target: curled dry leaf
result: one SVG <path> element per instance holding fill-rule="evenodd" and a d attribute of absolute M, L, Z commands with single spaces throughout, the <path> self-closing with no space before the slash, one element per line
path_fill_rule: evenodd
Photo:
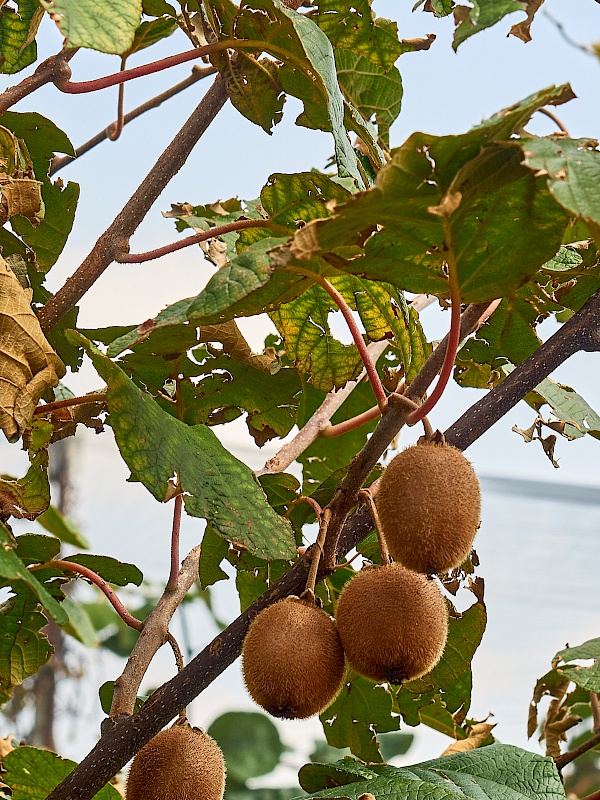
<path fill-rule="evenodd" d="M 56 386 L 65 372 L 65 367 L 44 336 L 36 316 L 30 306 L 29 292 L 22 287 L 17 278 L 4 260 L 0 257 L 0 426 L 9 441 L 15 441 L 23 432 L 29 423 L 42 394 L 46 389 Z"/>
<path fill-rule="evenodd" d="M 475 749 L 483 745 L 497 723 L 491 723 L 481 722 L 475 724 L 469 728 L 469 733 L 466 739 L 455 741 L 440 754 L 443 756 Z"/>
<path fill-rule="evenodd" d="M 17 215 L 23 216 L 35 227 L 39 224 L 44 215 L 44 206 L 41 195 L 41 182 L 35 179 L 32 164 L 26 147 L 23 141 L 14 136 L 7 128 L 0 126 L 0 225 L 4 225 L 6 221 Z"/>
<path fill-rule="evenodd" d="M 525 20 L 512 26 L 509 32 L 509 34 L 513 35 L 520 39 L 527 44 L 532 38 L 530 31 L 531 25 L 535 15 L 545 0 L 527 0 L 526 12 L 527 16 Z"/>

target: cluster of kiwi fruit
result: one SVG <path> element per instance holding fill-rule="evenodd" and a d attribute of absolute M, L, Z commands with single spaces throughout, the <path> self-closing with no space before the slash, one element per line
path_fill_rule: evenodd
<path fill-rule="evenodd" d="M 405 449 L 392 460 L 380 480 L 376 506 L 371 507 L 379 538 L 382 564 L 365 567 L 346 583 L 338 600 L 335 620 L 316 604 L 313 593 L 307 590 L 301 597 L 288 597 L 263 610 L 251 624 L 242 649 L 242 669 L 247 689 L 255 701 L 274 717 L 305 718 L 321 712 L 333 702 L 343 684 L 346 660 L 355 671 L 371 680 L 395 684 L 420 677 L 430 671 L 440 659 L 447 640 L 448 616 L 446 601 L 433 576 L 458 566 L 468 557 L 480 520 L 480 486 L 472 466 L 459 450 L 445 444 L 440 434 Z"/>

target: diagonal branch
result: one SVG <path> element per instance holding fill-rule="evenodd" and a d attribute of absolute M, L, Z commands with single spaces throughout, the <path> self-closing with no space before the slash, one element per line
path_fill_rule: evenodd
<path fill-rule="evenodd" d="M 52 329 L 91 287 L 111 263 L 128 251 L 130 238 L 139 226 L 154 203 L 172 178 L 182 167 L 196 144 L 227 100 L 225 81 L 218 77 L 193 113 L 160 157 L 110 226 L 98 240 L 90 253 L 77 270 L 39 312 L 38 316 L 42 329 L 46 332 Z"/>
<path fill-rule="evenodd" d="M 312 554 L 311 549 L 300 559 L 256 601 L 209 644 L 177 675 L 157 690 L 137 714 L 114 721 L 105 721 L 101 738 L 91 752 L 48 796 L 47 800 L 89 800 L 147 742 L 197 696 L 238 657 L 250 621 L 265 607 L 290 594 L 301 592 L 306 581 Z M 485 432 L 557 366 L 578 350 L 600 350 L 600 291 L 528 359 L 516 368 L 505 381 L 486 395 L 466 412 L 445 434 L 446 441 L 464 450 Z M 336 556 L 340 556 L 358 544 L 372 529 L 371 516 L 363 507 L 345 521 L 339 538 Z M 440 344 L 409 388 L 411 399 L 418 399 L 417 392 L 422 395 L 439 370 L 445 349 Z M 388 435 L 388 444 L 403 422 L 397 414 L 398 406 L 391 406 L 369 442 L 377 435 L 378 448 Z M 352 476 L 369 446 L 368 442 L 348 473 Z M 507 394 L 499 392 L 508 380 L 516 387 Z M 469 320 L 480 312 L 479 308 L 470 307 Z M 319 577 L 324 578 L 329 573 L 322 566 Z M 475 425 L 474 433 L 470 436 L 471 422 Z"/>
<path fill-rule="evenodd" d="M 7 109 L 45 84 L 59 80 L 68 80 L 72 74 L 68 62 L 78 50 L 64 50 L 57 54 L 51 56 L 40 64 L 32 75 L 25 78 L 18 84 L 5 90 L 0 96 L 0 114 L 4 113 Z"/>

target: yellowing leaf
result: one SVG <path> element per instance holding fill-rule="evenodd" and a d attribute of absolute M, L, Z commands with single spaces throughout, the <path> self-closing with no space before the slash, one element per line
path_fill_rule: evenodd
<path fill-rule="evenodd" d="M 44 337 L 37 318 L 31 308 L 27 293 L 4 260 L 0 257 L 0 426 L 9 441 L 15 441 L 27 427 L 42 394 L 47 389 L 57 385 L 66 370 L 62 362 Z"/>

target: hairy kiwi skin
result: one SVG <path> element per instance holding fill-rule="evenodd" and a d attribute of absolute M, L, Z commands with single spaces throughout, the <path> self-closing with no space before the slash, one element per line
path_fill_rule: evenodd
<path fill-rule="evenodd" d="M 458 449 L 445 444 L 421 443 L 404 450 L 392 460 L 381 478 L 376 503 L 385 539 L 392 558 L 410 569 L 427 574 L 437 574 L 459 566 L 469 554 L 480 522 L 481 500 L 479 481 L 470 463 Z"/>
<path fill-rule="evenodd" d="M 222 800 L 225 787 L 225 766 L 222 752 L 212 738 L 198 728 L 176 725 L 160 732 L 143 747 L 133 760 L 127 783 L 126 800 L 218 800 Z"/>
<path fill-rule="evenodd" d="M 398 683 L 420 677 L 430 671 L 440 659 L 445 646 L 448 630 L 448 615 L 445 601 L 437 584 L 422 574 L 409 570 L 397 563 L 364 568 L 346 584 L 339 598 L 336 612 L 339 634 L 348 662 L 359 674 L 378 682 Z"/>
<path fill-rule="evenodd" d="M 289 719 L 310 717 L 323 711 L 336 697 L 342 685 L 345 668 L 344 656 L 335 621 L 324 611 L 297 597 L 288 597 L 263 610 L 252 622 L 244 642 L 242 652 L 242 670 L 247 689 L 253 699 L 272 716 Z"/>

